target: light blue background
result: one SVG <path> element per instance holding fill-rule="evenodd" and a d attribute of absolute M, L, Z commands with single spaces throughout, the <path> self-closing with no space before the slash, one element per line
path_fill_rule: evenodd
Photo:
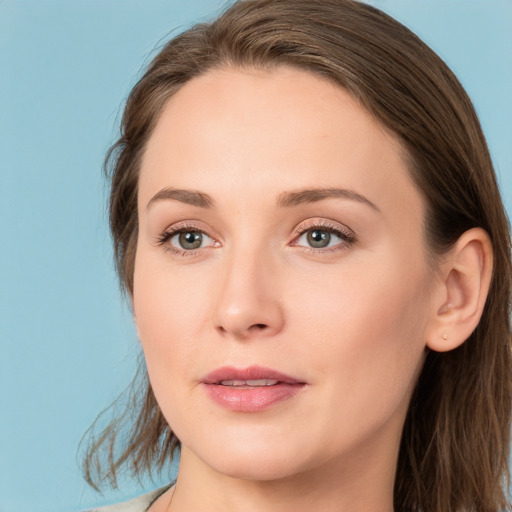
<path fill-rule="evenodd" d="M 204 21 L 219 13 L 224 3 L 216 0 L 0 0 L 0 443 L 0 512 L 70 512 L 143 492 L 137 484 L 126 484 L 121 493 L 110 492 L 101 497 L 86 488 L 76 462 L 77 443 L 98 412 L 110 403 L 130 380 L 139 348 L 128 313 L 119 297 L 113 266 L 105 210 L 106 186 L 100 169 L 105 152 L 114 139 L 122 103 L 157 44 L 175 27 L 180 31 L 195 21 Z M 512 0 L 377 0 L 373 2 L 412 28 L 442 56 L 455 71 L 473 99 L 488 138 L 508 209 L 512 209 Z"/>

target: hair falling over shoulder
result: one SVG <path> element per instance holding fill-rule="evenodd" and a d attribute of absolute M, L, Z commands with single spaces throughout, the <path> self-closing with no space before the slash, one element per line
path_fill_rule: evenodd
<path fill-rule="evenodd" d="M 135 250 L 138 232 L 137 205 L 138 175 L 142 152 L 166 101 L 189 80 L 211 69 L 225 66 L 270 68 L 284 63 L 328 78 L 353 95 L 375 118 L 399 137 L 407 151 L 411 177 L 427 203 L 426 235 L 433 261 L 449 249 L 463 232 L 475 226 L 487 230 L 494 252 L 493 279 L 481 322 L 463 346 L 446 353 L 429 352 L 411 402 L 402 436 L 395 483 L 394 503 L 396 512 L 494 512 L 511 510 L 507 493 L 510 483 L 508 462 L 510 443 L 512 395 L 512 372 L 510 318 L 511 269 L 509 228 L 485 139 L 471 101 L 454 75 L 437 55 L 408 29 L 373 6 L 351 0 L 240 0 L 213 22 L 197 25 L 169 41 L 156 56 L 130 94 L 125 107 L 119 138 L 107 155 L 106 168 L 111 181 L 110 224 L 119 276 L 124 291 L 132 293 Z M 97 436 L 92 429 L 84 464 L 86 479 L 95 487 L 105 482 L 117 486 L 117 475 L 124 466 L 135 476 L 166 468 L 179 442 L 162 416 L 141 361 L 141 370 L 125 403 L 125 412 L 116 416 Z"/>

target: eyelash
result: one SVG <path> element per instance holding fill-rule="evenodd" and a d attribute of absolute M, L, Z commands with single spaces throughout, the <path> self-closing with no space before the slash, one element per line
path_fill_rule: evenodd
<path fill-rule="evenodd" d="M 180 223 L 169 228 L 160 235 L 157 239 L 157 245 L 161 246 L 167 251 L 175 255 L 182 256 L 193 256 L 197 254 L 197 250 L 181 250 L 173 246 L 169 242 L 176 234 L 184 233 L 189 231 L 198 232 L 205 234 L 204 230 L 200 229 L 197 225 L 186 223 Z"/>
<path fill-rule="evenodd" d="M 320 231 L 325 231 L 336 236 L 343 241 L 334 246 L 320 249 L 311 247 L 300 246 L 302 249 L 315 254 L 322 254 L 335 252 L 343 250 L 357 242 L 357 238 L 353 232 L 347 228 L 343 229 L 338 224 L 334 224 L 327 221 L 314 221 L 306 226 L 302 226 L 295 231 L 295 238 L 291 245 L 294 246 L 298 246 L 296 243 L 303 235 L 311 231 L 317 230 Z"/>
<path fill-rule="evenodd" d="M 349 229 L 344 230 L 339 226 L 326 221 L 316 221 L 295 230 L 295 236 L 291 244 L 293 246 L 300 247 L 304 250 L 317 254 L 337 252 L 345 249 L 357 241 L 355 234 Z M 161 246 L 167 251 L 179 256 L 192 256 L 196 255 L 198 250 L 181 250 L 168 243 L 172 238 L 178 234 L 190 231 L 198 232 L 208 236 L 205 232 L 196 225 L 187 223 L 180 223 L 169 228 L 160 235 L 157 239 L 157 245 Z M 343 241 L 333 247 L 323 248 L 319 248 L 300 246 L 295 243 L 305 234 L 313 230 L 325 231 L 336 236 Z"/>

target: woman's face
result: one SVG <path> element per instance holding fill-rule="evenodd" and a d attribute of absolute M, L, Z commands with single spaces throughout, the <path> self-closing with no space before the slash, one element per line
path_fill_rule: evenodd
<path fill-rule="evenodd" d="M 133 301 L 135 317 L 154 393 L 165 417 L 183 445 L 181 454 L 212 470 L 237 477 L 265 480 L 289 476 L 324 467 L 353 468 L 359 464 L 378 466 L 394 460 L 410 396 L 423 361 L 430 313 L 433 278 L 423 234 L 424 204 L 409 176 L 399 143 L 342 89 L 305 71 L 282 67 L 271 70 L 215 70 L 191 81 L 169 100 L 147 145 L 141 168 L 139 195 L 139 232 L 135 268 Z"/>

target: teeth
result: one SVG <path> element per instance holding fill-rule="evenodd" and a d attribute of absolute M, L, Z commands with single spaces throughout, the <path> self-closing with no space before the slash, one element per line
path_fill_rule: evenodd
<path fill-rule="evenodd" d="M 269 386 L 277 384 L 278 380 L 268 379 L 261 379 L 257 380 L 247 380 L 246 382 L 248 386 Z"/>
<path fill-rule="evenodd" d="M 240 380 L 223 380 L 225 381 L 221 381 L 221 384 L 225 386 L 239 386 L 246 385 L 246 381 Z"/>
<path fill-rule="evenodd" d="M 270 386 L 274 385 L 278 383 L 278 381 L 273 379 L 259 379 L 255 380 L 227 380 L 221 381 L 221 384 L 225 386 L 248 386 L 253 387 Z"/>

